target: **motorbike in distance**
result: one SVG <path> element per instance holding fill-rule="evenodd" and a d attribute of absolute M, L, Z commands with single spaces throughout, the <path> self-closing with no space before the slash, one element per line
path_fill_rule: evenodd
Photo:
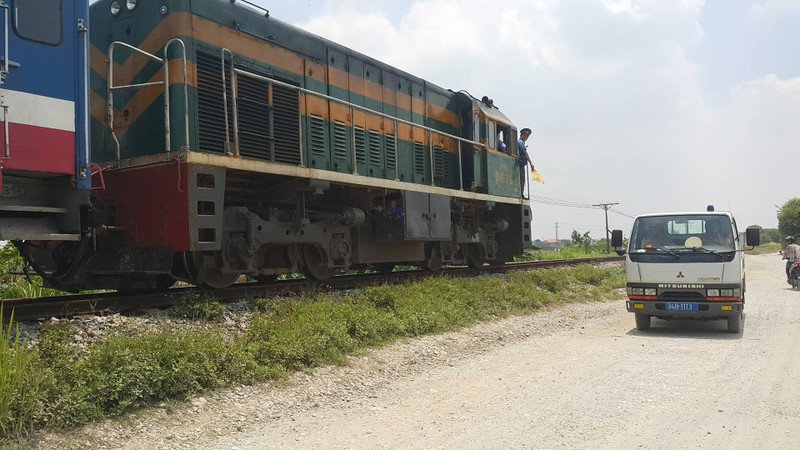
<path fill-rule="evenodd" d="M 789 275 L 787 281 L 794 289 L 800 289 L 800 263 L 793 263 L 789 270 Z"/>
<path fill-rule="evenodd" d="M 791 285 L 793 289 L 800 289 L 800 262 L 795 262 L 790 266 L 788 270 L 787 283 Z M 783 256 L 783 251 L 778 252 Z M 786 264 L 789 264 L 788 260 Z"/>

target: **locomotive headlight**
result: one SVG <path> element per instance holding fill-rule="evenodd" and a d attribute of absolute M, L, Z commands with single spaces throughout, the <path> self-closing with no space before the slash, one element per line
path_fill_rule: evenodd
<path fill-rule="evenodd" d="M 137 4 L 137 0 L 126 0 L 126 6 L 127 10 L 131 11 L 135 8 Z"/>
<path fill-rule="evenodd" d="M 110 7 L 110 12 L 112 16 L 117 16 L 120 12 L 122 8 L 121 4 L 119 0 L 115 0 L 111 2 Z"/>

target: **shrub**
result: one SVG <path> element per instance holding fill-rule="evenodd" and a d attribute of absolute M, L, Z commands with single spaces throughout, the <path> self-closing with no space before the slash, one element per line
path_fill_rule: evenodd
<path fill-rule="evenodd" d="M 205 320 L 212 321 L 221 319 L 224 315 L 226 309 L 224 305 L 207 293 L 190 292 L 181 296 L 177 305 L 170 309 L 170 314 L 176 317 L 187 318 L 193 320 Z"/>

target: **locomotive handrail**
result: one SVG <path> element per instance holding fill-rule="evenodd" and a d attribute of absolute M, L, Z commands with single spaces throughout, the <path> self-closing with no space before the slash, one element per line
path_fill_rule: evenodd
<path fill-rule="evenodd" d="M 226 154 L 230 155 L 234 153 L 238 156 L 238 133 L 235 134 L 234 139 L 234 151 L 230 152 L 230 131 L 228 113 L 228 105 L 225 66 L 225 53 L 229 53 L 231 58 L 231 67 L 233 67 L 234 61 L 234 56 L 232 51 L 226 48 L 221 48 L 221 70 L 224 114 L 226 137 L 225 145 L 226 147 Z M 235 103 L 236 102 L 234 93 L 232 91 L 232 97 L 234 104 L 233 111 L 234 117 L 234 121 L 238 120 Z M 233 84 L 233 77 L 231 77 L 231 81 Z"/>
<path fill-rule="evenodd" d="M 10 58 L 9 53 L 9 5 L 4 1 L 0 1 L 0 6 L 3 10 L 4 20 L 4 43 L 2 67 L 2 71 L 0 74 L 0 86 L 5 83 L 5 79 L 9 71 L 9 62 Z"/>
<path fill-rule="evenodd" d="M 350 107 L 352 116 L 355 109 L 394 121 L 396 127 L 397 123 L 405 124 L 415 128 L 421 129 L 429 132 L 430 149 L 431 157 L 431 182 L 433 185 L 433 148 L 432 139 L 433 133 L 461 142 L 469 144 L 474 146 L 486 148 L 485 144 L 467 139 L 457 136 L 419 124 L 392 116 L 381 112 L 324 94 L 283 82 L 275 79 L 260 75 L 233 67 L 233 72 L 237 74 L 274 84 L 283 87 L 331 101 Z M 461 154 L 460 144 L 459 147 L 459 168 L 461 189 L 463 189 L 463 180 Z M 238 133 L 236 116 L 234 120 L 235 133 Z M 355 127 L 353 127 L 353 139 L 355 139 Z M 354 172 L 356 172 L 355 163 L 355 151 L 354 154 Z"/>
<path fill-rule="evenodd" d="M 0 74 L 0 85 L 1 87 L 4 83 L 9 71 L 9 5 L 4 1 L 0 1 L 0 6 L 3 10 L 4 20 L 4 44 L 2 66 Z M 0 106 L 3 110 L 4 132 L 4 155 L 2 159 L 10 159 L 10 137 L 8 117 L 8 111 L 9 105 L 6 104 L 4 97 L 0 97 Z"/>
<path fill-rule="evenodd" d="M 170 45 L 175 42 L 180 42 L 182 49 L 183 72 L 185 109 L 185 130 L 186 148 L 189 147 L 188 112 L 188 98 L 186 52 L 184 43 L 179 38 L 173 38 L 167 42 L 164 48 L 165 58 L 162 58 L 121 41 L 115 41 L 110 44 L 108 54 L 109 60 L 108 81 L 107 124 L 115 143 L 117 161 L 121 160 L 121 153 L 120 144 L 113 127 L 114 119 L 113 92 L 119 90 L 163 85 L 165 94 L 165 145 L 167 153 L 171 152 L 170 138 L 169 83 L 169 76 L 167 52 Z M 149 82 L 115 86 L 113 81 L 114 51 L 118 45 L 143 55 L 157 62 L 164 64 L 165 76 L 163 81 Z"/>
<path fill-rule="evenodd" d="M 182 51 L 183 76 L 184 98 L 184 115 L 185 149 L 190 148 L 189 123 L 188 90 L 186 52 L 186 47 L 182 40 L 178 38 L 173 38 L 168 41 L 164 47 L 164 66 L 165 78 L 164 82 L 165 90 L 164 98 L 165 110 L 165 130 L 166 152 L 171 152 L 170 100 L 169 88 L 169 67 L 168 50 L 170 46 L 175 43 L 179 43 Z"/>
<path fill-rule="evenodd" d="M 5 144 L 4 147 L 4 155 L 2 158 L 4 161 L 10 159 L 10 145 L 9 141 L 10 137 L 9 127 L 8 114 L 9 105 L 6 104 L 4 96 L 0 96 L 0 107 L 3 111 L 4 131 Z"/>

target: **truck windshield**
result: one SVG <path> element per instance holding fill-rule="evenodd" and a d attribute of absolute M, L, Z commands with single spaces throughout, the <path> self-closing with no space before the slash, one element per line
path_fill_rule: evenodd
<path fill-rule="evenodd" d="M 727 215 L 689 215 L 681 216 L 671 215 L 669 216 L 658 216 L 640 217 L 634 224 L 632 235 L 630 241 L 630 253 L 640 253 L 657 250 L 674 252 L 708 250 L 715 252 L 730 252 L 735 250 L 735 239 L 732 222 Z"/>

